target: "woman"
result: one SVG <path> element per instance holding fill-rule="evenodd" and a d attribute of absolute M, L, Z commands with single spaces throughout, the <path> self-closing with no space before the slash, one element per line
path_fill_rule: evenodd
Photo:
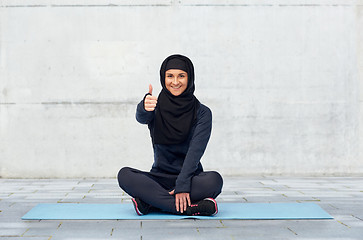
<path fill-rule="evenodd" d="M 212 124 L 212 115 L 210 109 L 198 101 L 194 94 L 195 87 L 194 82 L 194 68 L 190 59 L 181 55 L 173 55 L 166 58 L 161 66 L 160 75 L 162 90 L 158 98 L 152 95 L 152 85 L 149 86 L 149 91 L 138 105 L 136 112 L 136 120 L 142 124 L 147 124 L 150 131 L 154 153 L 154 163 L 150 172 L 145 172 L 127 167 L 122 168 L 118 174 L 119 186 L 126 192 L 133 197 L 132 201 L 138 215 L 144 215 L 155 209 L 175 214 L 211 216 L 218 212 L 217 204 L 214 199 L 220 194 L 223 183 L 222 177 L 215 171 L 204 172 L 200 160 L 205 150 L 210 137 Z"/>

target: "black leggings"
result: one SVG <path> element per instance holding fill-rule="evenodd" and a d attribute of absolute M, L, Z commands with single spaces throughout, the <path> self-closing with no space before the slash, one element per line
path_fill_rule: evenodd
<path fill-rule="evenodd" d="M 149 172 L 144 172 L 136 169 L 125 167 L 118 172 L 118 178 L 119 186 L 127 193 L 134 198 L 138 198 L 154 207 L 170 213 L 177 213 L 175 205 L 175 197 L 168 192 L 175 188 L 175 183 L 178 175 L 173 175 Z M 202 172 L 199 174 L 192 177 L 190 194 L 191 202 L 194 203 L 208 197 L 215 198 L 221 193 L 223 182 L 223 180 L 220 174 L 214 171 L 207 172 Z"/>

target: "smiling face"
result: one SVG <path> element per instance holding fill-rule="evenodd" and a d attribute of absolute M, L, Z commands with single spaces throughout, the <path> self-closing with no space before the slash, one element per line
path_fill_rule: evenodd
<path fill-rule="evenodd" d="M 184 71 L 179 69 L 170 69 L 165 72 L 165 85 L 167 89 L 171 93 L 175 96 L 179 96 L 180 95 L 186 90 L 188 83 L 188 76 L 187 72 Z"/>

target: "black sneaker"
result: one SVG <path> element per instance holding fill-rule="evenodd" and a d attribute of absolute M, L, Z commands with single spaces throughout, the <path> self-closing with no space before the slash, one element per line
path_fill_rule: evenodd
<path fill-rule="evenodd" d="M 152 206 L 142 201 L 141 199 L 137 198 L 132 198 L 132 201 L 136 212 L 139 216 L 148 214 L 150 210 L 151 207 Z"/>
<path fill-rule="evenodd" d="M 212 216 L 218 213 L 218 211 L 217 202 L 212 198 L 207 198 L 203 200 L 202 200 L 197 203 L 187 207 L 186 212 L 187 215 L 190 216 L 200 215 L 201 216 Z"/>

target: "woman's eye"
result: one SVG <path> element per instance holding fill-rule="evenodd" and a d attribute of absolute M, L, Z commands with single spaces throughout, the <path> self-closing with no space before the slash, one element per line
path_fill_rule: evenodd
<path fill-rule="evenodd" d="M 172 77 L 172 75 L 167 75 L 168 78 Z"/>
<path fill-rule="evenodd" d="M 181 79 L 182 78 L 186 77 L 184 75 L 180 75 Z"/>

